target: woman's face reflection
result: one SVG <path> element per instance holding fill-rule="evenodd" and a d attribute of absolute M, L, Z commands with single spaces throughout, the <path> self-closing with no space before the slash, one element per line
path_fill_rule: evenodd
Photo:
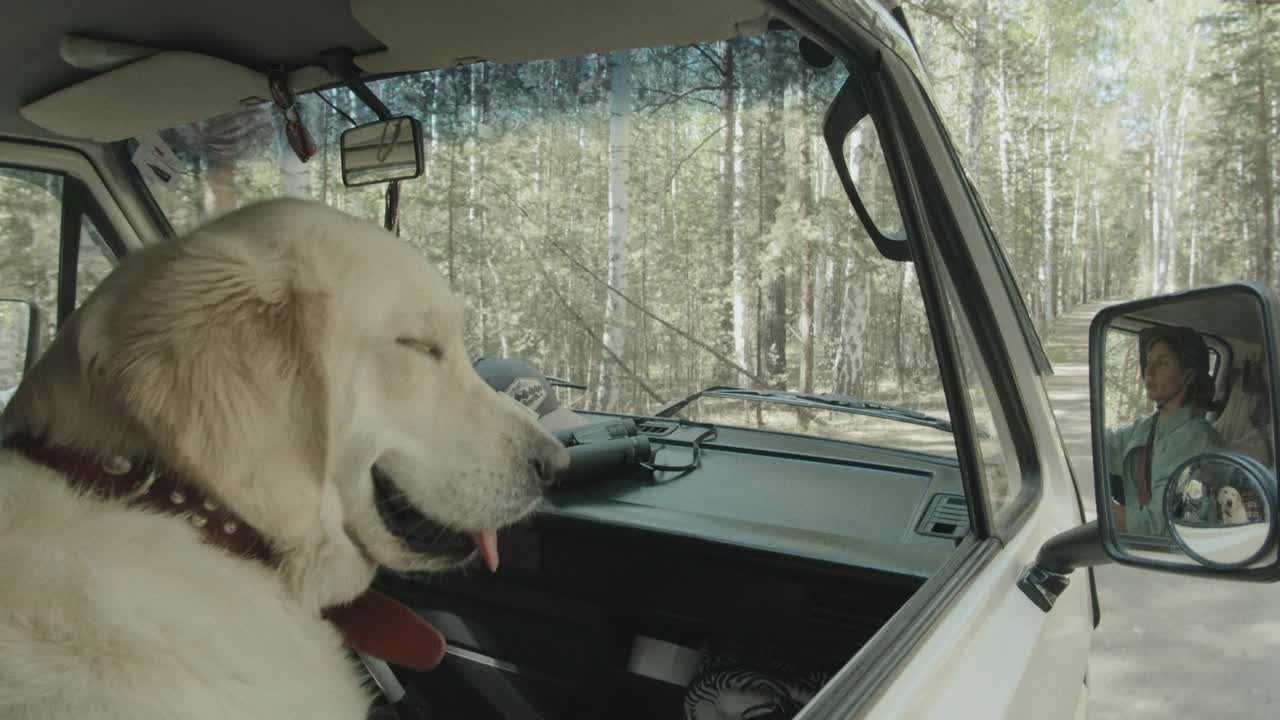
<path fill-rule="evenodd" d="M 1151 345 L 1147 355 L 1147 364 L 1144 377 L 1147 399 L 1160 406 L 1175 398 L 1185 385 L 1189 374 L 1182 366 L 1178 355 L 1164 341 L 1156 341 Z"/>

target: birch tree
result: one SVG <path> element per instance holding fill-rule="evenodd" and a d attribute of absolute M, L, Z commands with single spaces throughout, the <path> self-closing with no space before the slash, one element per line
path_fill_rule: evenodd
<path fill-rule="evenodd" d="M 615 290 L 606 295 L 603 347 L 617 357 L 625 357 L 626 335 L 626 306 L 618 293 L 627 293 L 627 245 L 629 142 L 631 107 L 630 77 L 631 73 L 630 51 L 623 50 L 610 53 L 610 97 L 608 198 L 609 196 L 607 274 L 609 287 Z M 597 402 L 599 407 L 608 409 L 612 400 L 613 386 L 612 365 L 602 360 L 600 367 Z"/>

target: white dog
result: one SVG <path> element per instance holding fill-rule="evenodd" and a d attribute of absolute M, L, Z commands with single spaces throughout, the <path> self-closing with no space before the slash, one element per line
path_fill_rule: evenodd
<path fill-rule="evenodd" d="M 1230 525 L 1246 524 L 1249 519 L 1240 493 L 1236 488 L 1229 486 L 1223 486 L 1217 490 L 1215 497 L 1218 507 L 1221 524 Z"/>
<path fill-rule="evenodd" d="M 366 592 L 379 565 L 394 571 L 436 571 L 482 557 L 493 569 L 498 562 L 495 531 L 530 514 L 550 478 L 567 464 L 567 452 L 525 411 L 476 376 L 463 345 L 462 310 L 442 279 L 420 256 L 381 228 L 312 202 L 279 199 L 233 212 L 178 241 L 156 244 L 131 255 L 90 295 L 24 380 L 0 420 L 6 446 L 0 460 L 0 718 L 363 718 L 372 693 L 343 644 L 402 638 L 427 666 L 444 650 L 423 627 L 384 627 L 412 616 Z M 434 542 L 411 544 L 388 528 L 389 519 L 410 509 L 423 514 Z M 324 617 L 342 618 L 342 631 Z"/>

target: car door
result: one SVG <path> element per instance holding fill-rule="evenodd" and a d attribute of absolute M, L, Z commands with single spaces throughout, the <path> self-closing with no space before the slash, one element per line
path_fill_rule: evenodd
<path fill-rule="evenodd" d="M 804 718 L 853 717 L 1070 717 L 1083 714 L 1087 701 L 1087 661 L 1095 612 L 1089 575 L 1079 572 L 1047 614 L 1019 590 L 1017 581 L 1047 539 L 1084 521 L 1081 504 L 1041 377 L 1049 368 L 962 167 L 920 79 L 922 71 L 902 58 L 916 58 L 905 35 L 870 30 L 841 9 L 805 4 L 808 18 L 833 31 L 833 41 L 848 41 L 851 73 L 859 73 L 866 105 L 876 122 L 907 227 L 906 240 L 926 295 L 958 439 L 973 527 L 952 558 L 805 709 Z"/>

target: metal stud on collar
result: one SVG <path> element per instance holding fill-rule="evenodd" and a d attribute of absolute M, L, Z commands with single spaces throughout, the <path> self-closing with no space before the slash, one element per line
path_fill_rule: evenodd
<path fill-rule="evenodd" d="M 229 520 L 224 523 L 222 528 L 224 533 L 229 535 L 235 533 L 238 528 L 238 526 L 236 522 L 232 520 Z"/>
<path fill-rule="evenodd" d="M 149 493 L 157 477 L 156 473 L 153 469 L 145 478 L 127 493 L 123 498 L 127 501 L 131 501 Z"/>
<path fill-rule="evenodd" d="M 102 461 L 101 466 L 104 471 L 110 475 L 117 476 L 126 474 L 132 470 L 132 463 L 126 458 L 122 456 L 112 456 Z"/>
<path fill-rule="evenodd" d="M 189 517 L 191 524 L 197 528 L 203 528 L 207 523 L 207 518 L 201 515 L 197 514 L 193 514 Z"/>
<path fill-rule="evenodd" d="M 178 490 L 175 490 L 170 493 L 169 497 L 170 501 L 174 504 L 182 504 L 186 500 L 185 494 Z"/>

